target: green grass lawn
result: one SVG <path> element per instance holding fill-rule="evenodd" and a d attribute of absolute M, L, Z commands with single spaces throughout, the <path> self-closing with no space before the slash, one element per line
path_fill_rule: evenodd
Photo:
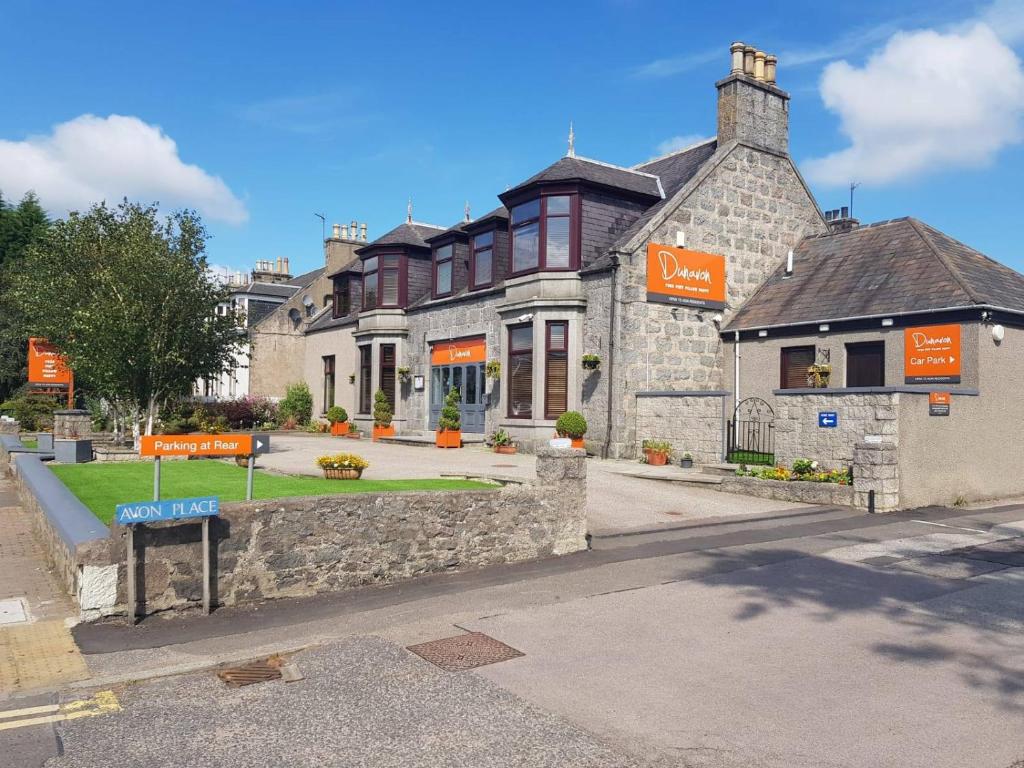
<path fill-rule="evenodd" d="M 125 462 L 70 465 L 51 465 L 52 472 L 102 521 L 107 524 L 114 518 L 116 504 L 152 500 L 154 465 L 148 462 Z M 314 477 L 277 475 L 256 470 L 254 481 L 254 497 L 258 499 L 368 492 L 435 490 L 470 490 L 495 489 L 493 484 L 456 479 L 361 480 L 330 480 Z M 217 496 L 223 502 L 244 500 L 247 470 L 221 461 L 204 460 L 200 461 L 165 461 L 161 468 L 161 497 L 167 499 L 203 496 Z"/>
<path fill-rule="evenodd" d="M 38 449 L 38 440 L 34 438 L 22 438 L 20 442 L 21 442 L 24 447 L 28 449 Z"/>

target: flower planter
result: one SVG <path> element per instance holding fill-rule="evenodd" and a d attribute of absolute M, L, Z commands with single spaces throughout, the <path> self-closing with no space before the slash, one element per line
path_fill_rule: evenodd
<path fill-rule="evenodd" d="M 681 468 L 693 468 L 693 458 L 682 458 L 680 461 Z"/>
<path fill-rule="evenodd" d="M 494 447 L 494 452 L 497 454 L 509 455 L 517 453 L 517 446 L 513 445 L 498 445 Z"/>
<path fill-rule="evenodd" d="M 336 480 L 355 480 L 360 478 L 362 473 L 362 469 L 350 468 L 323 468 L 325 479 Z"/>
<path fill-rule="evenodd" d="M 581 436 L 578 438 L 571 438 L 572 443 L 571 444 L 572 449 L 585 449 L 584 440 Z"/>
<path fill-rule="evenodd" d="M 649 450 L 645 450 L 645 454 L 648 464 L 654 466 L 663 466 L 667 464 L 668 454 L 662 452 Z"/>
<path fill-rule="evenodd" d="M 437 430 L 435 433 L 435 443 L 438 448 L 461 448 L 461 430 Z"/>
<path fill-rule="evenodd" d="M 582 364 L 583 369 L 588 370 L 597 370 L 600 366 L 600 361 L 596 361 L 584 360 Z"/>
<path fill-rule="evenodd" d="M 374 425 L 372 433 L 372 440 L 377 441 L 382 438 L 395 437 L 395 427 L 391 425 L 385 427 L 381 427 Z"/>
<path fill-rule="evenodd" d="M 330 433 L 333 436 L 344 436 L 348 434 L 348 421 L 343 422 L 335 422 L 331 424 Z"/>

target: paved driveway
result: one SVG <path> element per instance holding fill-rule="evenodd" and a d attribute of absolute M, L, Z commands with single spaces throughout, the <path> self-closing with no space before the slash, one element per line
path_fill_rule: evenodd
<path fill-rule="evenodd" d="M 806 505 L 741 496 L 669 482 L 626 477 L 613 471 L 633 462 L 606 461 L 593 458 L 588 460 L 588 506 L 591 534 L 600 535 L 675 526 L 687 520 L 810 508 Z M 259 468 L 294 474 L 318 475 L 315 457 L 329 452 L 350 451 L 361 455 L 372 464 L 363 477 L 379 479 L 426 478 L 456 472 L 483 475 L 501 475 L 530 479 L 534 476 L 535 458 L 528 454 L 498 455 L 482 446 L 468 446 L 458 450 L 450 450 L 322 436 L 300 434 L 272 436 L 272 453 L 259 457 Z"/>

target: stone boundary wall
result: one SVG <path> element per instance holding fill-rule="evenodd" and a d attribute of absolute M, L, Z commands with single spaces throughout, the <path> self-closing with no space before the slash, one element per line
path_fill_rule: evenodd
<path fill-rule="evenodd" d="M 815 482 L 799 481 L 784 481 L 735 476 L 724 478 L 719 490 L 725 492 L 770 499 L 805 503 L 826 506 L 855 506 L 855 493 L 854 486 Z"/>
<path fill-rule="evenodd" d="M 237 605 L 275 598 L 296 597 L 404 580 L 425 574 L 460 570 L 571 553 L 586 548 L 586 464 L 583 450 L 545 448 L 538 451 L 535 482 L 485 491 L 416 492 L 381 494 L 365 493 L 223 504 L 220 516 L 211 522 L 214 604 Z M 159 523 L 136 528 L 136 537 L 145 613 L 198 607 L 202 597 L 200 525 L 191 523 Z M 110 564 L 125 563 L 125 529 L 112 525 L 107 557 Z M 120 567 L 117 591 L 118 612 L 126 611 L 124 567 Z"/>
<path fill-rule="evenodd" d="M 897 446 L 892 442 L 862 443 L 856 445 L 853 465 L 854 477 L 855 503 L 857 507 L 866 510 L 870 508 L 870 492 L 874 491 L 874 512 L 889 512 L 903 508 L 901 501 Z"/>
<path fill-rule="evenodd" d="M 636 411 L 637 415 L 635 452 L 637 456 L 642 455 L 642 442 L 646 439 L 666 440 L 671 443 L 676 457 L 680 457 L 685 453 L 690 453 L 696 463 L 716 463 L 723 459 L 723 410 L 726 393 L 721 391 L 664 391 L 660 392 L 641 392 L 636 394 Z"/>

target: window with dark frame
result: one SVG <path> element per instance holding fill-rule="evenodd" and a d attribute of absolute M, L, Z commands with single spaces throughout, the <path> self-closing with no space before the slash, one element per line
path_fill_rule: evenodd
<path fill-rule="evenodd" d="M 393 412 L 394 411 L 396 402 L 395 398 L 396 390 L 396 346 L 393 344 L 382 344 L 379 349 L 380 359 L 380 382 L 379 386 L 386 396 Z"/>
<path fill-rule="evenodd" d="M 335 278 L 333 285 L 333 291 L 332 298 L 333 300 L 332 313 L 333 318 L 339 318 L 347 316 L 351 311 L 349 281 L 343 278 Z"/>
<path fill-rule="evenodd" d="M 885 386 L 885 349 L 884 340 L 875 342 L 863 342 L 846 344 L 846 387 L 880 387 Z"/>
<path fill-rule="evenodd" d="M 434 297 L 446 296 L 452 293 L 453 257 L 455 244 L 449 243 L 434 250 L 434 288 L 433 293 Z"/>
<path fill-rule="evenodd" d="M 532 419 L 533 409 L 533 328 L 531 324 L 510 327 L 508 331 L 509 346 L 508 357 L 509 376 L 508 393 L 509 400 L 508 411 L 509 418 Z"/>
<path fill-rule="evenodd" d="M 494 230 L 475 235 L 472 240 L 471 253 L 471 288 L 477 288 L 490 287 L 493 283 L 493 260 Z"/>
<path fill-rule="evenodd" d="M 336 367 L 335 363 L 336 359 L 334 355 L 323 356 L 323 367 L 324 371 L 323 382 L 323 411 L 325 412 L 335 404 L 335 377 Z"/>
<path fill-rule="evenodd" d="M 365 259 L 363 263 L 363 311 L 378 308 L 392 308 L 400 306 L 400 286 L 401 256 L 397 254 L 386 254 Z"/>
<path fill-rule="evenodd" d="M 360 356 L 360 385 L 359 412 L 365 414 L 371 413 L 372 407 L 372 347 L 368 345 L 359 348 Z"/>
<path fill-rule="evenodd" d="M 545 419 L 556 419 L 568 410 L 568 321 L 548 321 L 546 327 L 545 395 Z"/>
<path fill-rule="evenodd" d="M 575 195 L 546 195 L 513 207 L 510 212 L 510 223 L 512 239 L 512 273 L 520 274 L 541 270 L 566 270 L 578 268 L 578 247 L 574 247 L 574 221 Z"/>
<path fill-rule="evenodd" d="M 808 368 L 814 364 L 815 358 L 815 349 L 814 345 L 783 348 L 780 353 L 780 389 L 807 388 Z"/>

